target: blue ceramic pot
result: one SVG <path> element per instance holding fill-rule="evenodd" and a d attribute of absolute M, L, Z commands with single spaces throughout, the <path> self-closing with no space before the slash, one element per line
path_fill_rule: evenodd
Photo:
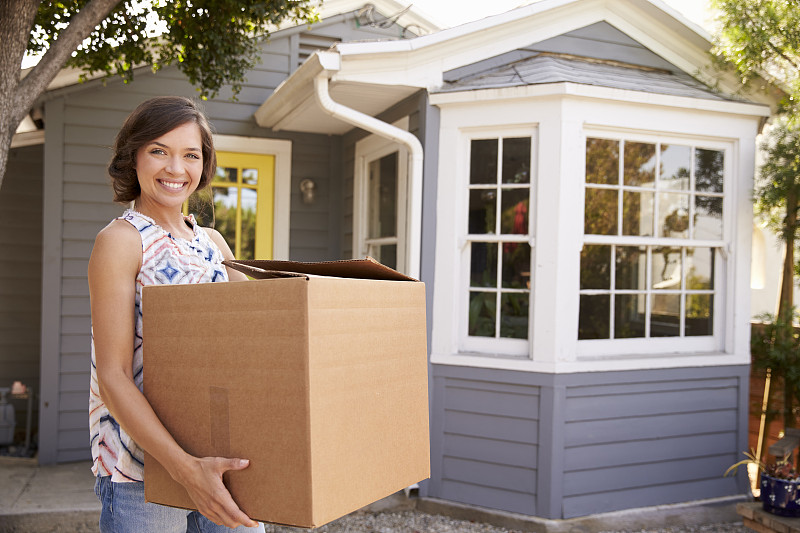
<path fill-rule="evenodd" d="M 764 510 L 773 514 L 789 517 L 800 517 L 800 482 L 774 478 L 761 472 L 760 481 L 761 492 L 760 497 L 762 501 Z"/>

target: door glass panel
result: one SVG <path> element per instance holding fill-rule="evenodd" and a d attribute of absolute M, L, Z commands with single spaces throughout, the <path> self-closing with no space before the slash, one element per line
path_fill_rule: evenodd
<path fill-rule="evenodd" d="M 253 189 L 241 188 L 241 224 L 240 228 L 241 242 L 241 248 L 238 259 L 255 259 L 256 221 L 257 192 Z"/>
<path fill-rule="evenodd" d="M 215 227 L 222 235 L 232 251 L 235 253 L 236 248 L 235 244 L 236 240 L 236 215 L 238 200 L 238 188 L 234 187 L 213 187 L 215 220 Z"/>
<path fill-rule="evenodd" d="M 211 183 L 237 183 L 237 174 L 238 172 L 236 168 L 232 168 L 222 167 L 218 166 L 214 177 Z"/>
<path fill-rule="evenodd" d="M 470 184 L 497 184 L 498 146 L 498 139 L 486 139 L 484 140 L 471 140 L 470 167 Z"/>
<path fill-rule="evenodd" d="M 257 185 L 258 181 L 258 169 L 251 169 L 245 168 L 242 172 L 242 183 L 248 185 Z"/>
<path fill-rule="evenodd" d="M 368 238 L 379 238 L 396 236 L 397 206 L 397 152 L 388 155 L 369 163 L 368 204 Z"/>

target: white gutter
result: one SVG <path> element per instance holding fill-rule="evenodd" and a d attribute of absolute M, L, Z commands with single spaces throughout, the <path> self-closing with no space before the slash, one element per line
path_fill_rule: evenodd
<path fill-rule="evenodd" d="M 408 166 L 409 172 L 408 183 L 409 210 L 407 221 L 407 250 L 408 270 L 407 275 L 420 280 L 422 197 L 423 150 L 418 138 L 409 132 L 396 127 L 371 116 L 334 102 L 330 96 L 327 72 L 321 72 L 314 79 L 314 86 L 316 99 L 322 110 L 333 117 L 405 146 L 408 151 Z"/>

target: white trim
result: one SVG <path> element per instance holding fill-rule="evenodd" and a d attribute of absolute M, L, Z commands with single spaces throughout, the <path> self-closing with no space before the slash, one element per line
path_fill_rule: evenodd
<path fill-rule="evenodd" d="M 771 116 L 770 108 L 766 105 L 725 100 L 704 99 L 663 94 L 565 82 L 487 89 L 482 89 L 436 93 L 429 95 L 431 105 L 441 105 L 502 100 L 551 96 L 573 96 L 629 103 L 636 103 L 688 109 L 765 117 Z"/>
<path fill-rule="evenodd" d="M 271 155 L 275 156 L 274 183 L 273 229 L 273 259 L 280 260 L 289 258 L 290 214 L 291 190 L 291 158 L 292 142 L 287 140 L 253 137 L 244 137 L 214 134 L 215 149 L 220 151 Z"/>
<path fill-rule="evenodd" d="M 354 258 L 361 258 L 368 253 L 365 244 L 367 236 L 368 222 L 367 223 L 368 209 L 367 189 L 370 162 L 395 152 L 398 152 L 397 231 L 397 269 L 402 272 L 408 272 L 409 243 L 408 234 L 409 201 L 408 151 L 404 145 L 377 135 L 372 134 L 356 143 L 355 152 L 353 215 L 352 253 Z M 408 132 L 410 117 L 405 116 L 391 125 Z"/>

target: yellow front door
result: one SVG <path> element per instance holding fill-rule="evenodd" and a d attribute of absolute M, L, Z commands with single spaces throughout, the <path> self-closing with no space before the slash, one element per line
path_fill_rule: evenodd
<path fill-rule="evenodd" d="M 194 214 L 201 226 L 214 227 L 222 234 L 237 259 L 271 259 L 273 255 L 274 158 L 270 155 L 228 152 L 217 152 L 217 171 L 209 188 L 194 194 L 187 202 L 186 211 Z"/>

